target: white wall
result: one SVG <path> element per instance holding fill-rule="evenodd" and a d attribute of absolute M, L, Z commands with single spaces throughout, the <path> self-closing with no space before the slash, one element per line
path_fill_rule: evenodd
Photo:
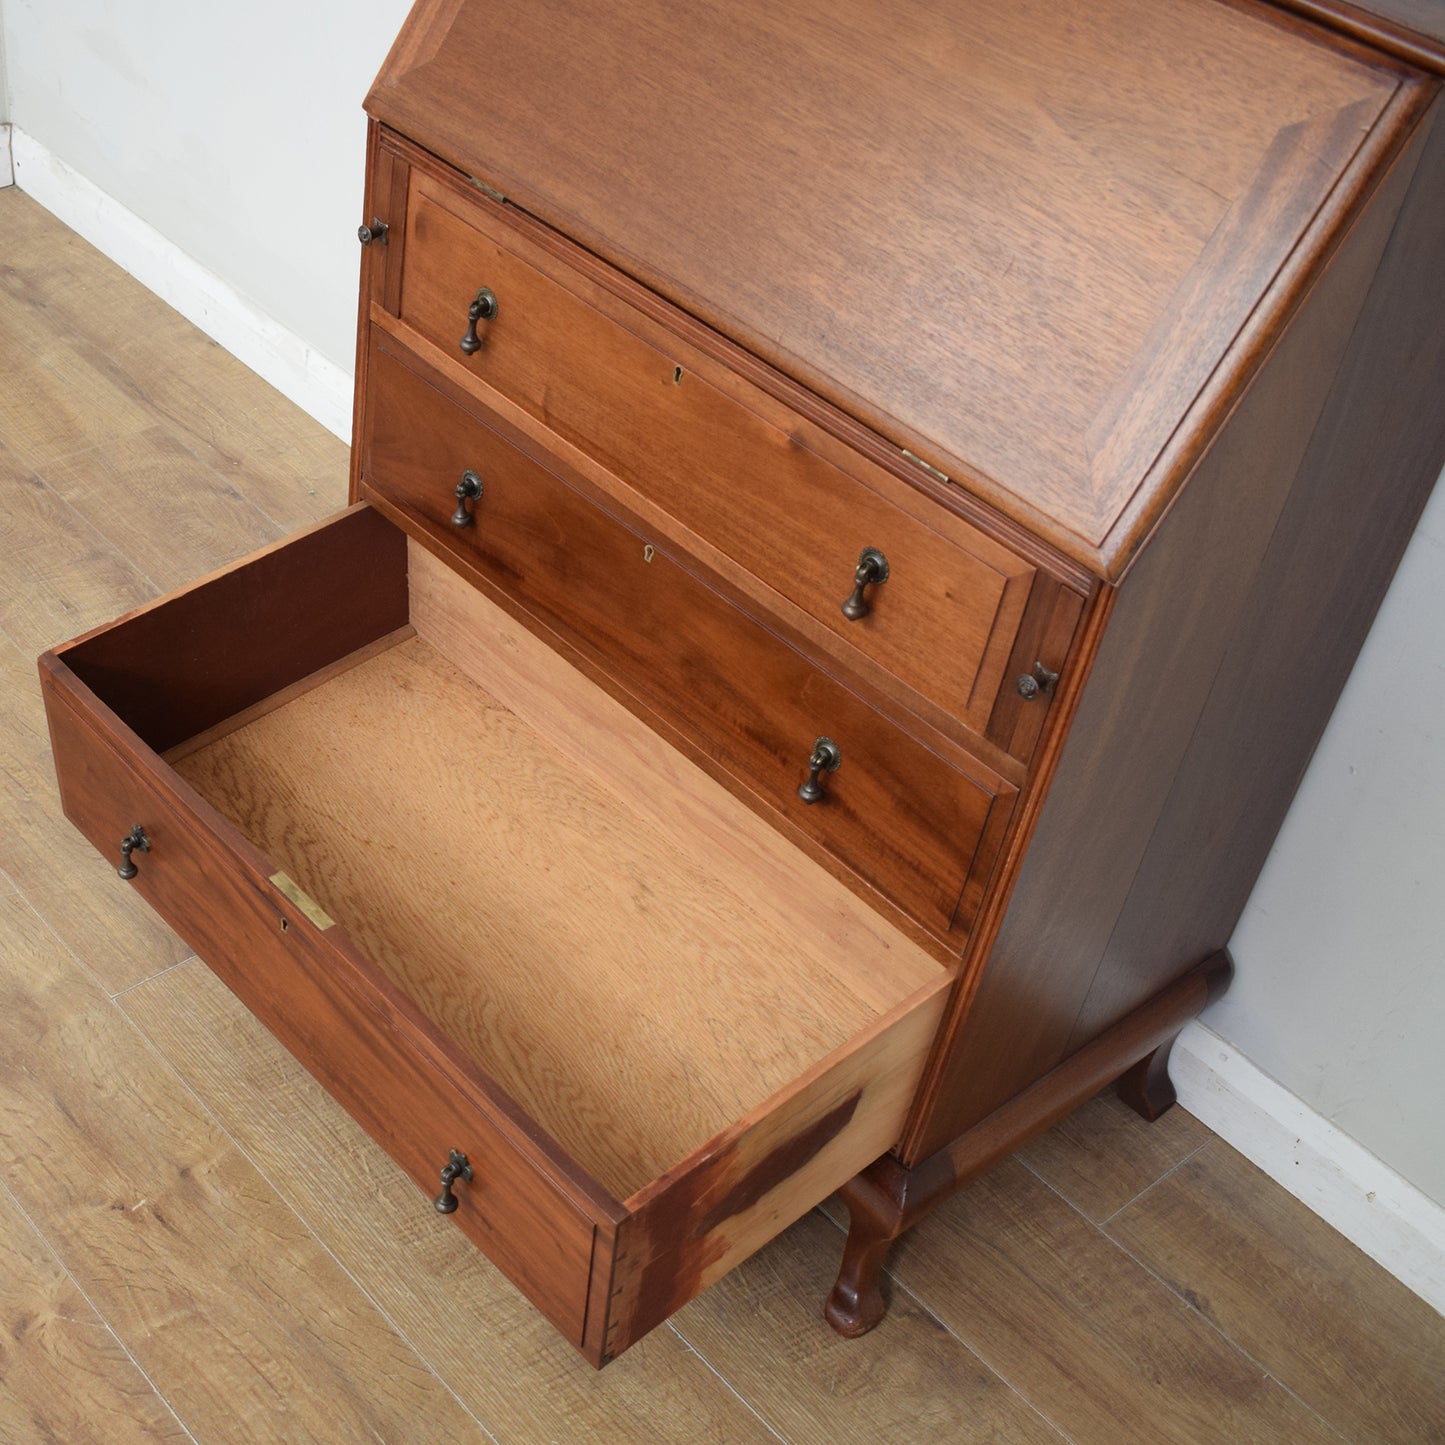
<path fill-rule="evenodd" d="M 1235 985 L 1207 1016 L 1207 1023 L 1267 1073 L 1436 1201 L 1445 1203 L 1445 884 L 1445 488 L 1437 487 L 1231 944 L 1238 969 Z"/>
<path fill-rule="evenodd" d="M 351 367 L 364 130 L 361 102 L 409 0 L 254 0 L 243 8 L 177 0 L 0 0 L 18 155 L 55 157 L 66 165 L 32 164 L 36 180 L 67 196 L 84 187 L 65 166 L 91 182 L 90 235 L 117 256 L 150 246 L 173 271 L 209 272 L 254 305 L 243 324 L 276 327 L 347 371 Z M 1445 1013 L 1442 929 L 1434 889 L 1445 876 L 1445 759 L 1437 724 L 1445 714 L 1445 496 L 1440 495 L 1426 519 L 1233 942 L 1238 981 L 1208 1021 L 1247 1058 L 1441 1204 L 1445 1204 L 1445 1049 L 1437 1042 Z M 133 216 L 107 212 L 107 195 Z M 126 245 L 107 244 L 118 228 L 127 232 Z"/>
<path fill-rule="evenodd" d="M 5 4 L 0 0 L 0 126 L 6 125 L 10 119 L 8 72 L 5 56 Z"/>
<path fill-rule="evenodd" d="M 362 100 L 409 6 L 408 0 L 254 0 L 240 6 L 188 0 L 2 0 L 11 120 L 39 143 L 335 364 L 349 370 L 353 364 L 357 246 L 365 130 Z"/>

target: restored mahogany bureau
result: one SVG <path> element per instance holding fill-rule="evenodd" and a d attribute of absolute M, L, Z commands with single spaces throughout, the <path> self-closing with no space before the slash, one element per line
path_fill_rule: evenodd
<path fill-rule="evenodd" d="M 371 93 L 351 509 L 42 658 L 62 799 L 75 823 L 417 1182 L 593 1363 L 604 1363 L 839 1187 L 854 1221 L 828 1319 L 859 1334 L 882 1314 L 876 1279 L 890 1241 L 956 1187 L 1111 1081 L 1147 1116 L 1169 1106 L 1168 1045 L 1229 974 L 1224 946 L 1445 454 L 1445 136 L 1434 43 L 1345 6 L 1106 0 L 1065 7 L 801 0 L 801 4 L 420 0 Z"/>

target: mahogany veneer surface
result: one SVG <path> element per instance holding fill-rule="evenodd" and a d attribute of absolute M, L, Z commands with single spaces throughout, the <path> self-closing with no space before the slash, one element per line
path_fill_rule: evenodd
<path fill-rule="evenodd" d="M 595 0 L 496 7 L 425 2 L 417 6 L 368 101 L 372 113 L 628 271 L 1041 531 L 1073 555 L 1117 573 L 1143 533 L 1125 514 L 1161 452 L 1363 147 L 1391 145 L 1401 123 L 1385 116 L 1405 77 L 1390 61 L 1288 23 L 1264 6 L 1107 0 L 1076 11 L 1045 5 L 768 5 L 758 0 L 678 13 L 658 0 L 617 8 Z M 1177 468 L 1137 504 L 1152 519 L 1180 480 Z M 485 84 L 472 83 L 477 56 L 488 56 Z"/>

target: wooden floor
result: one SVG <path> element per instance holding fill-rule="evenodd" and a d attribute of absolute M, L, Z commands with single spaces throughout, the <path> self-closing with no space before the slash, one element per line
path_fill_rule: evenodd
<path fill-rule="evenodd" d="M 244 1441 L 945 1441 L 1445 1441 L 1445 1322 L 1179 1108 L 1151 1127 L 1104 1097 L 964 1193 L 906 1239 L 892 1263 L 890 1315 L 872 1336 L 845 1343 L 819 1316 L 842 1240 L 833 1206 L 808 1217 L 599 1375 L 585 1366 L 123 885 L 58 812 L 33 664 L 37 652 L 329 512 L 345 501 L 346 449 L 14 189 L 0 192 L 0 1187 L 0 1442 Z"/>

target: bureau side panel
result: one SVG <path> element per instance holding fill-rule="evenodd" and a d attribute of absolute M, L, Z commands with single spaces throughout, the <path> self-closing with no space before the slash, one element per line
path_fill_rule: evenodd
<path fill-rule="evenodd" d="M 1078 1047 L 1153 990 L 1157 959 L 1197 958 L 1229 937 L 1253 887 L 1445 458 L 1445 120 L 1437 104 L 1424 154 L 1327 406 L 1296 477 L 1294 487 L 1078 1022 L 1070 1046 Z M 1201 852 L 1210 857 L 1207 885 L 1198 877 Z"/>
<path fill-rule="evenodd" d="M 1075 1032 L 1200 720 L 1332 391 L 1420 155 L 1418 138 L 1402 153 L 1339 247 L 1130 575 L 1124 582 L 1030 848 L 995 942 L 979 939 L 904 1149 L 910 1162 L 935 1152 L 1060 1062 L 1079 1041 Z M 1147 996 L 1193 965 L 1207 948 L 1187 955 L 1152 946 L 1136 964 L 1129 997 Z M 1206 894 L 1219 861 L 1200 848 L 1188 887 Z M 1246 808 L 1244 777 L 1221 770 L 1207 782 Z M 1116 1002 L 1094 1017 L 1095 1030 L 1128 1009 Z M 1221 918 L 1217 948 L 1231 929 Z"/>

